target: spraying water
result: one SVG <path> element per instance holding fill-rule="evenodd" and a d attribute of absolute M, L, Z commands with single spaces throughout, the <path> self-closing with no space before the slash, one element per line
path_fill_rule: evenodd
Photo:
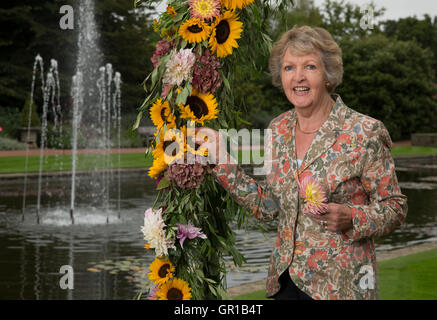
<path fill-rule="evenodd" d="M 83 219 L 75 219 L 75 212 L 96 212 L 101 216 L 106 216 L 106 222 L 110 223 L 110 191 L 111 183 L 114 179 L 111 158 L 110 149 L 118 146 L 118 182 L 117 186 L 118 200 L 117 204 L 118 216 L 120 220 L 120 153 L 121 119 L 121 76 L 119 72 L 115 72 L 111 64 L 102 65 L 101 60 L 102 55 L 98 46 L 98 34 L 94 14 L 94 0 L 81 0 L 79 4 L 78 39 L 78 53 L 76 67 L 76 73 L 72 79 L 71 96 L 73 101 L 71 123 L 71 147 L 72 159 L 70 207 L 70 219 L 72 224 L 78 221 L 83 223 Z M 60 88 L 57 61 L 53 59 L 45 81 L 44 77 L 43 60 L 38 54 L 34 63 L 31 93 L 32 104 L 36 79 L 37 67 L 40 66 L 43 102 L 37 201 L 37 220 L 39 224 L 41 207 L 43 162 L 47 159 L 44 152 L 48 142 L 48 135 L 49 115 L 53 121 L 53 131 L 58 138 L 55 142 L 55 147 L 62 148 L 63 120 L 60 104 Z M 86 164 L 89 169 L 83 181 L 77 170 L 80 159 L 77 154 L 79 149 L 97 149 L 99 154 Z M 28 155 L 28 150 L 26 154 L 23 206 L 23 222 L 26 202 Z M 55 163 L 62 168 L 63 164 L 58 164 L 58 157 Z M 32 120 L 29 115 L 29 127 Z M 54 210 L 59 213 L 59 207 Z"/>
<path fill-rule="evenodd" d="M 30 135 L 31 121 L 32 109 L 33 105 L 34 93 L 36 78 L 36 74 L 38 66 L 39 66 L 40 75 L 41 79 L 41 89 L 44 96 L 44 86 L 45 88 L 44 79 L 44 68 L 43 61 L 42 57 L 38 54 L 35 59 L 33 67 L 32 82 L 31 86 L 30 101 L 28 119 L 27 133 L 27 137 L 26 141 L 30 141 Z M 29 143 L 27 143 L 26 146 L 25 169 L 24 170 L 24 188 L 23 192 L 22 215 L 22 222 L 25 218 L 26 198 L 27 190 L 28 166 Z M 37 219 L 39 222 L 39 218 L 37 215 Z"/>

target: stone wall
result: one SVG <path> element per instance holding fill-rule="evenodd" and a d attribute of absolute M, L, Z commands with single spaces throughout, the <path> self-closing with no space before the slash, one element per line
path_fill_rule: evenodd
<path fill-rule="evenodd" d="M 433 147 L 437 147 L 437 133 L 416 133 L 411 135 L 411 142 L 412 146 L 420 146 Z"/>

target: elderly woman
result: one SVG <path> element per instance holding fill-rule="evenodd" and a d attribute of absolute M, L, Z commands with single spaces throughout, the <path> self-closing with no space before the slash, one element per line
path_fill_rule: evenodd
<path fill-rule="evenodd" d="M 388 132 L 381 122 L 351 109 L 345 105 L 339 95 L 333 94 L 334 89 L 341 83 L 343 72 L 341 50 L 326 29 L 305 27 L 295 27 L 284 34 L 272 48 L 269 66 L 274 84 L 280 86 L 294 108 L 273 119 L 268 127 L 272 130 L 272 169 L 263 183 L 258 183 L 232 162 L 219 163 L 212 171 L 218 182 L 231 193 L 237 202 L 252 212 L 255 217 L 262 220 L 271 220 L 279 216 L 276 242 L 272 253 L 266 286 L 267 296 L 279 299 L 378 299 L 377 271 L 374 238 L 388 233 L 401 224 L 407 213 L 406 197 L 401 193 L 396 176 L 394 162 L 390 153 L 392 143 Z M 217 151 L 225 145 L 218 133 L 210 128 L 200 128 L 203 132 L 216 138 Z M 211 147 L 212 140 L 198 143 Z"/>

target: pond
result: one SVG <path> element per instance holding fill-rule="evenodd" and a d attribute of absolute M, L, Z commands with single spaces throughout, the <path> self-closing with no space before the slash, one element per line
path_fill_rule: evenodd
<path fill-rule="evenodd" d="M 37 179 L 29 178 L 27 205 L 24 222 L 21 221 L 23 178 L 0 179 L 0 299 L 132 299 L 147 282 L 147 268 L 153 260 L 153 253 L 145 251 L 143 238 L 140 228 L 143 223 L 143 211 L 153 204 L 156 193 L 153 182 L 142 170 L 123 172 L 121 180 L 121 203 L 120 220 L 116 211 L 109 214 L 78 207 L 75 214 L 75 225 L 71 225 L 68 209 L 55 209 L 61 207 L 68 208 L 68 197 L 64 195 L 69 190 L 70 178 L 62 176 L 53 176 L 46 179 L 43 185 L 45 191 L 42 198 L 41 225 L 35 223 Z M 403 192 L 408 196 L 409 212 L 405 223 L 391 234 L 377 240 L 377 251 L 383 251 L 429 241 L 437 241 L 437 161 L 422 161 L 418 159 L 397 163 L 398 176 Z M 246 230 L 237 230 L 237 246 L 248 262 L 241 268 L 236 268 L 227 260 L 228 272 L 226 278 L 228 287 L 266 278 L 268 261 L 275 237 L 274 224 L 267 225 L 269 231 L 263 234 L 256 228 L 254 218 Z M 61 289 L 59 283 L 62 276 L 59 272 L 62 265 L 71 265 L 74 271 L 74 290 Z M 116 208 L 118 204 L 113 200 L 111 207 Z M 115 190 L 110 199 L 117 199 Z"/>

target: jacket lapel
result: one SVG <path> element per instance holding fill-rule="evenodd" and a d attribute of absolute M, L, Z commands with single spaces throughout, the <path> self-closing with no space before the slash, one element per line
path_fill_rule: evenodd
<path fill-rule="evenodd" d="M 302 172 L 315 161 L 335 143 L 337 138 L 342 130 L 346 111 L 347 109 L 340 97 L 341 96 L 335 95 L 334 98 L 336 98 L 336 102 L 327 120 L 323 124 L 320 129 L 317 133 L 312 142 L 305 156 L 299 171 Z"/>

